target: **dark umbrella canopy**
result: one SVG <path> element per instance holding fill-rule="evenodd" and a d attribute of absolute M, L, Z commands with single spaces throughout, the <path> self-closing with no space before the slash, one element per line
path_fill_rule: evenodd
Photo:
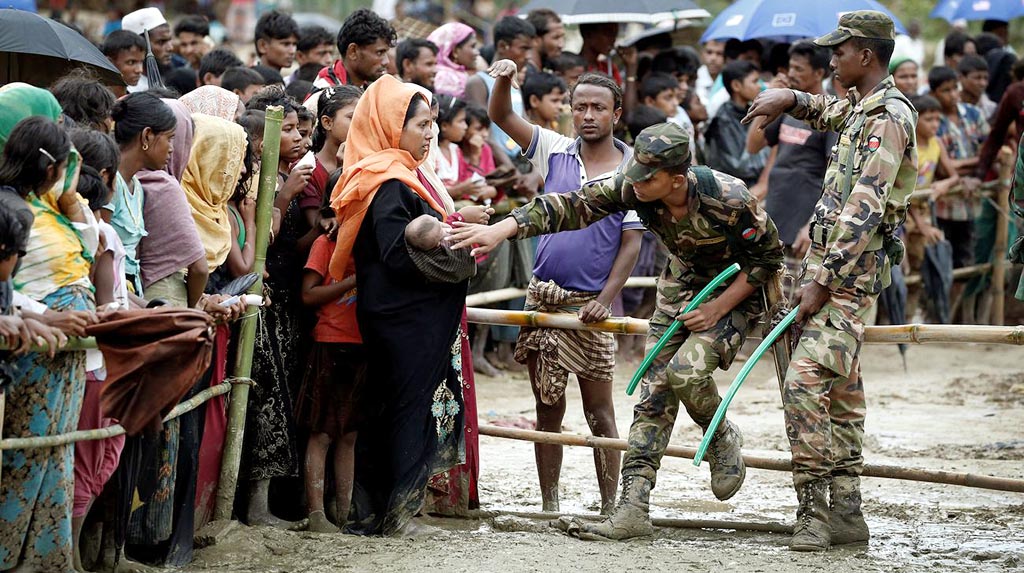
<path fill-rule="evenodd" d="M 709 13 L 691 0 L 533 0 L 520 9 L 520 14 L 526 14 L 533 9 L 544 8 L 557 12 L 565 24 L 608 23 L 624 23 L 631 22 L 653 24 L 668 20 L 696 19 L 710 17 Z"/>
<path fill-rule="evenodd" d="M 95 46 L 79 33 L 61 23 L 26 11 L 7 9 L 0 9 L 0 83 L 22 82 L 41 87 L 45 87 L 74 68 L 84 66 L 95 72 L 101 80 L 109 85 L 124 85 L 121 74 Z"/>
<path fill-rule="evenodd" d="M 908 295 L 908 288 L 901 267 L 894 265 L 891 270 L 891 284 L 881 292 L 879 299 L 882 305 L 886 308 L 887 314 L 890 324 L 895 325 L 901 325 L 906 323 L 906 310 Z M 905 355 L 907 347 L 904 343 L 898 345 L 901 354 L 904 358 L 904 368 L 906 369 Z"/>
<path fill-rule="evenodd" d="M 951 290 L 953 282 L 953 257 L 951 243 L 947 240 L 943 240 L 933 245 L 925 246 L 925 255 L 921 269 L 922 281 L 930 314 L 942 324 L 949 324 L 951 320 Z"/>

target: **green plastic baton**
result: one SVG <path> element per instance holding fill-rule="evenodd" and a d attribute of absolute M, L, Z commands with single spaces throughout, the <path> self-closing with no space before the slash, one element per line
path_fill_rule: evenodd
<path fill-rule="evenodd" d="M 632 396 L 640 381 L 655 359 L 682 324 L 679 320 L 675 320 L 669 326 L 652 349 L 645 357 L 630 382 L 626 391 L 627 395 Z M 684 309 L 681 314 L 685 314 L 694 310 L 717 288 L 725 281 L 740 271 L 739 263 L 733 263 L 716 276 L 708 285 L 704 287 Z"/>
<path fill-rule="evenodd" d="M 693 460 L 693 465 L 700 466 L 711 441 L 732 400 L 750 372 L 763 355 L 796 319 L 799 308 L 794 308 L 784 318 L 769 334 L 756 349 L 734 380 L 716 411 Z"/>

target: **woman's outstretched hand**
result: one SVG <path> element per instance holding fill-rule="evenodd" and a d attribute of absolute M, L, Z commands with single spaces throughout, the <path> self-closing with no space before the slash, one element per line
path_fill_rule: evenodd
<path fill-rule="evenodd" d="M 472 248 L 471 254 L 474 256 L 486 254 L 498 247 L 502 241 L 515 236 L 518 229 L 518 225 L 513 217 L 509 217 L 491 226 L 461 222 L 453 222 L 453 229 L 447 239 L 452 249 Z"/>

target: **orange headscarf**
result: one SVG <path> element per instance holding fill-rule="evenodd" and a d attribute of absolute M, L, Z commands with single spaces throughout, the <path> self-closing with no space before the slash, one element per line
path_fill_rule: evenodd
<path fill-rule="evenodd" d="M 344 276 L 354 244 L 369 206 L 381 185 L 390 180 L 397 180 L 403 183 L 444 217 L 445 211 L 430 194 L 418 179 L 416 170 L 423 160 L 416 161 L 410 153 L 399 148 L 405 118 L 409 105 L 415 97 L 422 98 L 429 108 L 429 101 L 413 85 L 404 83 L 389 75 L 384 75 L 373 83 L 360 98 L 353 116 L 345 146 L 343 175 L 333 190 L 331 205 L 336 212 L 339 225 L 337 244 L 330 265 L 330 272 L 338 281 Z"/>

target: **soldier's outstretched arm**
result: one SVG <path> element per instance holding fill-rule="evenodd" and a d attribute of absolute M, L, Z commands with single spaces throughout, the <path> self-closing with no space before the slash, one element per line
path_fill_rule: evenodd
<path fill-rule="evenodd" d="M 866 118 L 861 141 L 865 143 L 858 152 L 862 155 L 862 169 L 855 183 L 828 240 L 827 252 L 822 265 L 813 278 L 815 282 L 830 289 L 838 285 L 853 272 L 857 262 L 881 224 L 886 201 L 893 188 L 900 165 L 906 152 L 914 125 L 903 121 L 887 112 Z"/>
<path fill-rule="evenodd" d="M 632 209 L 632 203 L 624 201 L 622 195 L 622 186 L 627 184 L 621 174 L 611 179 L 586 185 L 580 190 L 560 194 L 552 193 L 539 196 L 527 204 L 514 210 L 510 216 L 491 226 L 456 223 L 449 239 L 453 249 L 473 247 L 473 254 L 482 254 L 490 251 L 506 238 L 525 238 L 564 231 L 581 229 L 611 214 Z"/>

